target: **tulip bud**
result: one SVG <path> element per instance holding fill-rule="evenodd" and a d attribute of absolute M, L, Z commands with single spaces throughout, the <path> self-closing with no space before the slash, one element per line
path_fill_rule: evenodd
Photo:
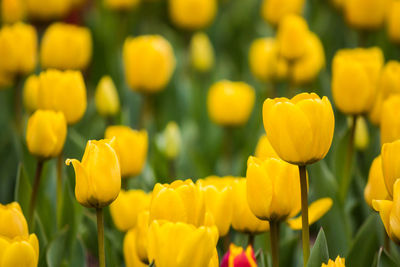
<path fill-rule="evenodd" d="M 0 70 L 16 74 L 27 74 L 33 71 L 36 66 L 37 56 L 37 34 L 35 28 L 30 25 L 19 22 L 9 26 L 3 26 L 0 31 Z"/>
<path fill-rule="evenodd" d="M 384 179 L 387 191 L 391 199 L 393 196 L 393 185 L 400 176 L 400 168 L 397 167 L 400 166 L 400 140 L 393 141 L 395 142 L 387 143 L 383 144 L 381 152 L 382 162 L 382 167 Z"/>
<path fill-rule="evenodd" d="M 173 49 L 169 42 L 161 36 L 157 35 L 145 35 L 126 39 L 123 48 L 123 60 L 125 72 L 125 76 L 128 84 L 132 90 L 137 91 L 152 93 L 162 90 L 168 83 L 174 71 L 176 62 Z"/>
<path fill-rule="evenodd" d="M 179 127 L 175 122 L 171 121 L 167 125 L 163 133 L 157 136 L 157 141 L 158 145 L 162 151 L 163 151 L 167 158 L 172 160 L 176 158 L 179 154 L 181 149 L 181 135 Z"/>
<path fill-rule="evenodd" d="M 245 124 L 248 120 L 251 114 L 254 105 L 255 97 L 255 91 L 251 86 L 243 82 L 232 82 L 227 80 L 223 80 L 213 84 L 209 89 L 207 101 L 208 113 L 211 120 L 217 124 L 224 126 L 239 126 Z"/>
<path fill-rule="evenodd" d="M 72 162 L 75 172 L 76 180 L 75 191 L 75 195 L 78 202 L 82 205 L 89 208 L 102 208 L 108 205 L 116 199 L 120 191 L 121 183 L 121 176 L 119 163 L 117 154 L 113 148 L 114 139 L 110 140 L 103 140 L 97 141 L 93 140 L 89 140 L 86 146 L 84 156 L 83 154 L 82 163 L 75 159 L 67 159 L 65 164 L 69 165 Z"/>
<path fill-rule="evenodd" d="M 41 64 L 42 68 L 54 68 L 66 70 L 67 69 L 72 69 L 85 70 L 91 60 L 92 52 L 92 43 L 91 34 L 88 28 L 62 23 L 54 23 L 49 26 L 44 33 L 40 48 Z"/>
<path fill-rule="evenodd" d="M 58 156 L 63 148 L 65 142 L 67 131 L 67 126 L 65 118 L 62 112 L 57 112 L 49 110 L 38 110 L 32 114 L 28 121 L 26 132 L 26 140 L 28 149 L 30 153 L 38 157 L 43 158 L 49 158 Z"/>
<path fill-rule="evenodd" d="M 79 121 L 83 116 L 86 110 L 87 103 L 86 92 L 86 87 L 82 75 L 80 71 L 61 71 L 50 69 L 39 74 L 39 87 L 38 108 L 43 109 L 50 109 L 63 112 L 68 124 L 73 124 Z"/>
<path fill-rule="evenodd" d="M 192 225 L 180 222 L 175 223 L 166 221 L 153 221 L 149 228 L 149 256 L 150 262 L 154 262 L 156 267 L 184 267 L 188 266 L 195 267 L 203 267 L 208 265 L 213 257 L 218 238 L 218 232 L 216 227 L 208 227 L 202 226 L 197 228 Z"/>
<path fill-rule="evenodd" d="M 354 138 L 355 144 L 354 144 L 357 150 L 363 151 L 368 147 L 370 140 L 369 141 L 369 136 L 368 127 L 366 121 L 363 116 L 358 116 L 357 119 Z M 352 121 L 350 117 L 347 117 L 347 122 L 349 127 L 351 125 Z"/>
<path fill-rule="evenodd" d="M 385 16 L 387 5 L 387 0 L 344 0 L 344 6 L 345 16 L 348 23 L 353 27 L 366 30 L 379 28 L 383 24 Z"/>
<path fill-rule="evenodd" d="M 16 22 L 21 21 L 24 19 L 26 11 L 24 10 L 26 9 L 24 0 L 2 0 L 1 3 L 1 16 L 3 23 L 9 23 L 11 24 Z"/>
<path fill-rule="evenodd" d="M 400 1 L 395 0 L 397 1 L 391 1 L 389 5 L 389 7 L 387 11 L 386 18 L 387 32 L 391 41 L 396 43 L 400 43 L 400 31 L 398 30 L 400 27 Z"/>
<path fill-rule="evenodd" d="M 132 228 L 136 227 L 138 214 L 144 210 L 148 210 L 150 202 L 150 195 L 141 190 L 133 190 L 125 191 L 121 189 L 121 190 L 117 198 L 110 206 L 110 210 L 113 221 L 117 228 L 121 231 L 125 232 Z"/>
<path fill-rule="evenodd" d="M 148 136 L 145 130 L 138 131 L 134 130 L 127 126 L 108 126 L 105 132 L 105 138 L 110 139 L 115 137 L 115 142 L 114 147 L 118 157 L 121 168 L 121 174 L 123 178 L 139 175 L 142 171 L 146 161 L 148 148 Z"/>
<path fill-rule="evenodd" d="M 382 169 L 382 163 L 381 156 L 377 156 L 373 161 L 370 168 L 368 177 L 368 181 L 364 191 L 364 196 L 365 200 L 370 207 L 373 208 L 372 205 L 372 201 L 375 199 L 380 200 L 384 200 L 388 198 L 388 193 L 385 184 L 385 182 Z"/>
<path fill-rule="evenodd" d="M 136 252 L 136 245 L 137 231 L 135 228 L 131 228 L 125 235 L 123 243 L 123 252 L 124 256 L 125 264 L 126 267 L 144 267 L 149 266 L 141 262 L 138 256 L 135 252 Z"/>
<path fill-rule="evenodd" d="M 0 236 L 12 239 L 19 236 L 27 237 L 29 236 L 28 227 L 26 220 L 22 212 L 20 205 L 16 202 L 12 202 L 12 203 L 5 205 L 0 204 Z"/>
<path fill-rule="evenodd" d="M 148 264 L 149 263 L 148 254 L 148 236 L 149 222 L 150 224 L 149 217 L 149 211 L 147 210 L 138 214 L 137 220 L 137 224 L 136 228 L 137 232 L 135 243 L 136 241 L 136 253 L 142 263 Z"/>
<path fill-rule="evenodd" d="M 38 265 L 39 251 L 39 245 L 38 240 L 35 234 L 31 234 L 30 236 L 22 237 L 24 236 L 19 236 L 12 239 L 0 235 L 0 246 L 1 250 L 0 257 L 0 266 L 9 267 L 35 267 Z"/>
<path fill-rule="evenodd" d="M 365 49 L 361 48 L 351 49 L 345 49 L 338 51 L 334 57 L 332 67 L 332 93 L 335 104 L 340 111 L 346 114 L 359 114 L 367 112 L 372 109 L 377 92 L 379 75 L 383 66 L 384 58 L 380 48 L 375 47 L 373 48 Z"/>
<path fill-rule="evenodd" d="M 323 263 L 322 263 L 321 267 L 345 267 L 345 260 L 344 258 L 340 258 L 340 256 L 336 256 L 338 257 L 333 262 L 330 258 L 327 264 Z"/>
<path fill-rule="evenodd" d="M 314 93 L 301 93 L 291 99 L 283 98 L 268 99 L 264 101 L 263 108 L 263 120 L 266 133 L 271 145 L 280 158 L 290 163 L 298 165 L 306 165 L 320 160 L 325 157 L 331 145 L 334 129 L 334 116 L 331 104 L 327 97 L 321 98 Z"/>
<path fill-rule="evenodd" d="M 301 15 L 304 5 L 305 0 L 263 0 L 261 11 L 261 15 L 265 21 L 273 25 L 277 25 L 285 16 L 290 14 L 294 14 Z"/>
<path fill-rule="evenodd" d="M 275 151 L 272 147 L 266 135 L 265 134 L 260 137 L 256 147 L 255 153 L 255 157 L 259 158 L 263 160 L 267 159 L 268 158 L 279 158 Z"/>
<path fill-rule="evenodd" d="M 257 263 L 253 249 L 250 245 L 247 247 L 245 251 L 244 251 L 242 247 L 239 247 L 231 243 L 229 247 L 229 250 L 224 256 L 221 263 L 221 267 L 256 267 Z"/>
<path fill-rule="evenodd" d="M 131 9 L 137 7 L 140 2 L 140 0 L 104 0 L 104 4 L 108 9 L 118 11 L 130 10 Z"/>
<path fill-rule="evenodd" d="M 168 2 L 169 14 L 170 18 L 175 25 L 182 28 L 192 30 L 200 29 L 205 27 L 212 23 L 217 12 L 217 8 L 218 8 L 216 0 L 169 0 Z"/>
<path fill-rule="evenodd" d="M 103 116 L 112 116 L 119 112 L 120 108 L 120 103 L 118 93 L 116 88 L 110 76 L 103 76 L 99 82 L 96 89 L 95 96 L 95 100 L 96 108 L 99 114 Z"/>
<path fill-rule="evenodd" d="M 26 111 L 33 112 L 38 108 L 38 104 L 39 80 L 38 76 L 33 74 L 26 79 L 23 90 L 23 100 Z"/>
<path fill-rule="evenodd" d="M 307 23 L 302 17 L 293 14 L 286 16 L 280 21 L 277 34 L 278 45 L 280 54 L 285 58 L 289 60 L 293 60 L 297 59 L 301 57 L 305 54 L 307 45 L 307 39 L 309 35 L 309 31 Z"/>
<path fill-rule="evenodd" d="M 399 118 L 400 108 L 400 95 L 391 95 L 383 104 L 381 118 L 380 129 L 381 141 L 381 145 L 392 142 L 400 138 L 400 122 Z"/>
<path fill-rule="evenodd" d="M 52 20 L 61 18 L 67 15 L 70 9 L 71 4 L 71 0 L 26 0 L 27 8 L 28 13 L 29 17 L 40 20 Z"/>
<path fill-rule="evenodd" d="M 213 67 L 214 63 L 214 50 L 210 40 L 208 36 L 204 32 L 200 32 L 193 35 L 191 39 L 190 46 L 190 51 L 191 63 L 194 68 L 195 69 L 200 72 L 207 72 Z"/>

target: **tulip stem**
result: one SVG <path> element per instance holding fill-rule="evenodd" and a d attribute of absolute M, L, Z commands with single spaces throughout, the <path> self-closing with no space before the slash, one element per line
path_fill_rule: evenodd
<path fill-rule="evenodd" d="M 249 233 L 248 236 L 248 245 L 250 245 L 254 250 L 255 235 L 253 233 Z"/>
<path fill-rule="evenodd" d="M 298 166 L 299 168 L 300 180 L 301 189 L 301 193 L 302 225 L 302 231 L 303 253 L 303 261 L 304 267 L 307 266 L 308 259 L 310 254 L 309 235 L 309 230 L 308 209 L 308 194 L 307 183 L 306 166 L 304 165 L 302 166 Z"/>
<path fill-rule="evenodd" d="M 62 182 L 62 173 L 63 161 L 63 157 L 62 152 L 58 155 L 57 160 L 57 208 L 58 220 L 59 224 L 61 223 L 60 220 L 61 222 L 62 197 L 62 191 L 63 187 Z"/>
<path fill-rule="evenodd" d="M 279 221 L 272 220 L 274 221 L 270 221 L 270 237 L 271 247 L 272 257 L 273 267 L 279 267 L 279 223 L 280 225 Z"/>
<path fill-rule="evenodd" d="M 44 160 L 40 159 L 38 159 L 37 163 L 35 176 L 34 181 L 30 202 L 29 211 L 28 215 L 29 225 L 31 226 L 31 230 L 33 233 L 34 229 L 34 219 L 33 217 L 36 204 L 37 195 L 40 183 L 40 180 L 43 168 L 44 162 Z"/>
<path fill-rule="evenodd" d="M 103 213 L 103 209 L 101 208 L 96 208 L 97 223 L 98 243 L 98 251 L 99 263 L 99 267 L 105 267 L 105 258 L 104 239 L 104 228 Z"/>

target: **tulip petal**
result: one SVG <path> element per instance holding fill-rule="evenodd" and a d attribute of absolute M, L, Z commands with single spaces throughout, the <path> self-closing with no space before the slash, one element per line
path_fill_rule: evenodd
<path fill-rule="evenodd" d="M 309 225 L 313 224 L 315 222 L 321 218 L 331 207 L 333 203 L 332 199 L 330 198 L 323 198 L 314 202 L 310 205 L 308 210 L 309 214 Z M 290 227 L 294 230 L 298 230 L 302 229 L 302 217 L 301 215 L 295 219 L 291 219 L 287 221 Z"/>
<path fill-rule="evenodd" d="M 91 207 L 91 206 L 88 200 L 92 198 L 90 192 L 90 186 L 92 186 L 96 186 L 92 183 L 89 187 L 89 177 L 87 172 L 82 163 L 75 159 L 67 159 L 66 161 L 66 165 L 70 165 L 70 163 L 72 163 L 75 171 L 76 182 L 75 187 L 75 195 L 78 202 L 87 207 Z"/>
<path fill-rule="evenodd" d="M 6 249 L 0 262 L 0 266 L 16 266 L 33 267 L 37 266 L 37 260 L 38 256 L 35 253 L 34 249 L 28 242 L 24 241 L 14 242 L 9 245 Z"/>
<path fill-rule="evenodd" d="M 390 214 L 393 206 L 393 202 L 389 200 L 373 200 L 372 203 L 374 209 L 379 212 L 380 216 L 385 228 L 387 233 L 392 240 L 395 240 L 393 237 L 390 224 Z"/>

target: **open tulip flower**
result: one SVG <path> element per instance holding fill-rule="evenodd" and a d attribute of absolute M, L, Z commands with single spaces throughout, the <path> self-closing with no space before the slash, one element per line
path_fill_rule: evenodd
<path fill-rule="evenodd" d="M 388 198 L 388 192 L 386 188 L 382 167 L 382 157 L 378 155 L 373 161 L 370 168 L 368 177 L 368 181 L 364 191 L 364 196 L 365 200 L 370 207 L 373 208 L 372 204 L 373 200 L 384 200 Z"/>
<path fill-rule="evenodd" d="M 340 258 L 340 256 L 336 256 L 338 257 L 334 261 L 330 259 L 329 260 L 327 264 L 324 263 L 320 266 L 323 267 L 345 267 L 345 260 L 344 258 Z"/>
<path fill-rule="evenodd" d="M 0 236 L 0 266 L 9 267 L 35 267 L 38 265 L 39 253 L 39 245 L 38 240 L 35 234 L 30 234 L 32 235 L 24 237 L 22 236 L 18 236 L 12 239 L 6 237 Z"/>
<path fill-rule="evenodd" d="M 382 168 L 385 185 L 390 198 L 392 198 L 394 190 L 393 186 L 395 182 L 400 176 L 400 170 L 399 166 L 400 160 L 400 140 L 397 140 L 391 143 L 387 143 L 383 145 L 381 153 Z"/>

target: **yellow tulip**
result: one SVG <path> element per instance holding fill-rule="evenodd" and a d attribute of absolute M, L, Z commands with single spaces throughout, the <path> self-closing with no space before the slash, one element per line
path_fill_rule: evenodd
<path fill-rule="evenodd" d="M 198 32 L 192 36 L 190 43 L 190 56 L 192 65 L 197 71 L 202 72 L 207 72 L 213 67 L 214 63 L 214 51 L 213 47 L 209 38 L 206 34 L 202 32 Z"/>
<path fill-rule="evenodd" d="M 149 263 L 148 254 L 148 240 L 149 218 L 149 212 L 148 210 L 140 212 L 137 217 L 136 236 L 135 244 L 136 248 L 135 252 L 142 263 L 148 264 Z"/>
<path fill-rule="evenodd" d="M 321 198 L 310 204 L 309 209 L 308 207 L 309 219 L 309 225 L 310 225 L 317 221 L 324 215 L 329 211 L 333 204 L 333 202 L 331 198 Z M 299 216 L 291 219 L 287 221 L 289 227 L 293 229 L 294 230 L 301 230 L 302 228 L 302 217 L 301 215 Z"/>
<path fill-rule="evenodd" d="M 114 139 L 111 140 L 103 140 L 97 141 L 93 140 L 89 140 L 86 146 L 84 156 L 83 154 L 82 163 L 75 159 L 67 159 L 65 164 L 69 165 L 72 162 L 75 172 L 76 180 L 75 191 L 75 195 L 78 202 L 85 207 L 102 208 L 108 205 L 116 199 L 120 191 L 121 183 L 121 179 L 120 168 L 117 154 L 113 148 Z"/>
<path fill-rule="evenodd" d="M 381 152 L 382 162 L 382 167 L 383 175 L 387 191 L 391 199 L 393 195 L 393 186 L 395 182 L 400 176 L 400 140 L 393 141 L 395 142 L 387 143 L 383 144 Z"/>
<path fill-rule="evenodd" d="M 400 180 L 398 179 L 394 182 L 393 191 L 393 200 L 373 200 L 372 203 L 374 209 L 379 212 L 380 216 L 385 228 L 387 234 L 395 243 L 400 244 L 400 219 L 398 215 L 398 211 L 400 207 Z"/>
<path fill-rule="evenodd" d="M 9 267 L 36 267 L 38 263 L 39 253 L 39 245 L 38 240 L 35 234 L 30 235 L 25 237 L 19 236 L 13 239 L 8 238 L 0 235 L 0 266 Z"/>
<path fill-rule="evenodd" d="M 323 263 L 322 263 L 321 267 L 345 267 L 345 260 L 344 258 L 340 258 L 340 256 L 336 256 L 338 257 L 334 261 L 330 259 L 329 260 L 327 264 Z"/>
<path fill-rule="evenodd" d="M 0 70 L 0 89 L 6 88 L 12 86 L 14 81 L 13 82 L 13 78 L 14 78 L 12 74 L 5 72 L 2 70 Z"/>
<path fill-rule="evenodd" d="M 356 124 L 354 140 L 355 142 L 355 148 L 361 151 L 364 151 L 368 146 L 370 141 L 369 139 L 369 135 L 367 123 L 363 116 L 357 116 L 357 120 Z M 351 117 L 347 117 L 347 121 L 349 128 L 352 122 Z"/>
<path fill-rule="evenodd" d="M 12 239 L 19 236 L 27 237 L 29 234 L 28 230 L 28 226 L 25 218 L 20 206 L 17 202 L 12 202 L 12 203 L 5 205 L 0 204 L 0 236 L 6 237 Z"/>
<path fill-rule="evenodd" d="M 30 25 L 19 22 L 9 26 L 3 26 L 0 31 L 0 70 L 16 74 L 27 74 L 33 71 L 36 66 L 37 58 L 37 34 L 35 28 Z"/>
<path fill-rule="evenodd" d="M 181 135 L 179 127 L 177 123 L 173 121 L 169 121 L 167 125 L 162 134 L 158 135 L 157 138 L 158 145 L 167 158 L 171 160 L 175 159 L 179 154 L 181 149 Z"/>
<path fill-rule="evenodd" d="M 99 82 L 96 89 L 95 94 L 95 100 L 96 108 L 99 114 L 103 116 L 112 116 L 119 112 L 120 108 L 120 103 L 118 93 L 116 88 L 110 76 L 103 76 Z"/>
<path fill-rule="evenodd" d="M 382 160 L 380 155 L 374 159 L 369 170 L 368 181 L 364 191 L 364 196 L 365 200 L 370 207 L 372 208 L 372 202 L 374 199 L 379 200 L 384 200 L 388 198 L 388 193 L 386 187 L 382 169 Z"/>
<path fill-rule="evenodd" d="M 255 153 L 255 157 L 259 158 L 263 160 L 267 159 L 268 158 L 279 158 L 275 151 L 272 147 L 266 135 L 265 134 L 260 137 L 256 147 Z"/>
<path fill-rule="evenodd" d="M 291 74 L 292 75 L 291 79 L 297 84 L 302 84 L 314 81 L 325 64 L 325 58 L 324 49 L 320 39 L 316 34 L 310 32 L 308 35 L 305 46 L 305 51 L 303 56 L 294 62 L 292 67 Z"/>
<path fill-rule="evenodd" d="M 233 199 L 233 205 L 232 228 L 240 232 L 254 234 L 265 232 L 269 230 L 269 224 L 267 221 L 263 221 L 257 218 L 252 212 L 248 204 L 247 197 L 247 192 L 246 179 L 240 178 L 233 181 L 232 185 L 234 198 Z"/>
<path fill-rule="evenodd" d="M 367 112 L 372 109 L 377 92 L 379 77 L 383 64 L 384 60 L 382 52 L 380 48 L 375 47 L 366 49 L 362 48 L 350 49 L 344 49 L 337 52 L 334 57 L 332 67 L 332 93 L 335 104 L 340 111 L 346 114 L 359 114 Z"/>
<path fill-rule="evenodd" d="M 218 252 L 216 248 L 215 247 L 213 255 L 208 265 L 208 267 L 219 267 L 219 261 Z"/>
<path fill-rule="evenodd" d="M 237 126 L 245 124 L 248 120 L 252 112 L 255 100 L 255 91 L 251 86 L 243 82 L 232 82 L 227 80 L 223 80 L 213 84 L 210 88 L 208 94 L 207 101 L 208 113 L 211 120 L 217 124 L 225 126 Z"/>
<path fill-rule="evenodd" d="M 32 114 L 28 121 L 26 132 L 26 140 L 28 149 L 30 153 L 34 155 L 42 158 L 46 158 L 55 157 L 60 154 L 63 148 L 65 142 L 67 131 L 67 124 L 64 116 L 62 112 L 57 112 L 49 110 L 38 110 Z"/>
<path fill-rule="evenodd" d="M 400 138 L 400 121 L 398 116 L 400 112 L 400 95 L 391 95 L 388 99 L 384 101 L 382 109 L 380 127 L 381 145 L 392 142 Z"/>
<path fill-rule="evenodd" d="M 79 121 L 83 116 L 86 110 L 87 105 L 86 88 L 81 71 L 61 71 L 50 69 L 39 74 L 39 87 L 38 108 L 43 109 L 50 109 L 63 112 L 68 124 L 73 124 Z"/>
<path fill-rule="evenodd" d="M 23 99 L 24 105 L 27 111 L 32 112 L 34 112 L 38 107 L 38 100 L 39 94 L 38 96 L 39 88 L 39 77 L 33 74 L 26 79 L 23 90 Z"/>
<path fill-rule="evenodd" d="M 263 105 L 263 120 L 266 133 L 271 145 L 274 149 L 281 159 L 293 164 L 300 165 L 310 164 L 324 158 L 329 150 L 332 141 L 334 129 L 334 116 L 331 104 L 327 97 L 320 98 L 314 93 L 301 93 L 290 99 L 284 98 L 266 99 Z"/>
<path fill-rule="evenodd" d="M 44 34 L 41 42 L 40 53 L 41 65 L 43 68 L 72 69 L 84 70 L 90 62 L 92 54 L 92 41 L 91 34 L 88 28 L 76 26 L 71 24 L 61 23 L 54 23 L 47 28 Z"/>
<path fill-rule="evenodd" d="M 126 39 L 123 48 L 123 60 L 125 72 L 125 76 L 128 84 L 132 90 L 151 93 L 162 90 L 168 83 L 174 71 L 176 62 L 172 46 L 170 44 L 166 39 L 158 35 L 144 35 L 138 37 Z"/>
<path fill-rule="evenodd" d="M 156 267 L 168 267 L 172 266 L 177 267 L 185 267 L 189 266 L 194 267 L 203 267 L 208 265 L 213 257 L 218 238 L 218 232 L 216 227 L 208 227 L 202 226 L 197 228 L 192 225 L 179 222 L 174 223 L 166 221 L 153 221 L 149 228 L 149 256 L 150 262 L 154 261 Z"/>
<path fill-rule="evenodd" d="M 1 3 L 1 16 L 3 23 L 13 23 L 24 20 L 25 15 L 26 11 L 25 2 L 24 0 L 2 0 Z"/>
<path fill-rule="evenodd" d="M 32 18 L 40 20 L 51 20 L 61 18 L 67 15 L 70 9 L 71 5 L 71 0 L 26 0 L 28 15 Z"/>
<path fill-rule="evenodd" d="M 279 49 L 279 53 L 285 58 L 289 60 L 293 60 L 298 59 L 304 55 L 306 51 L 307 45 L 307 40 L 309 35 L 309 31 L 307 23 L 304 18 L 293 14 L 286 16 L 280 21 L 277 34 L 277 37 Z"/>
<path fill-rule="evenodd" d="M 125 264 L 126 267 L 145 267 L 149 265 L 147 265 L 141 262 L 139 258 L 136 253 L 136 245 L 137 231 L 135 228 L 131 228 L 125 235 L 123 242 L 123 252 L 124 256 Z"/>
<path fill-rule="evenodd" d="M 277 25 L 286 15 L 292 14 L 296 14 L 301 15 L 304 5 L 305 0 L 263 0 L 261 10 L 261 14 L 264 20 L 268 22 L 273 25 Z"/>
<path fill-rule="evenodd" d="M 134 8 L 140 3 L 140 0 L 104 0 L 104 5 L 108 8 L 112 10 L 116 10 L 120 11 L 127 10 Z"/>
<path fill-rule="evenodd" d="M 347 21 L 352 27 L 366 30 L 379 28 L 383 24 L 385 16 L 387 5 L 387 0 L 344 0 L 344 6 L 345 16 Z"/>
<path fill-rule="evenodd" d="M 392 0 L 387 11 L 386 18 L 387 32 L 389 36 L 390 40 L 396 43 L 400 43 L 400 33 L 398 29 L 400 28 L 400 1 L 396 0 Z"/>
<path fill-rule="evenodd" d="M 125 232 L 132 228 L 136 227 L 138 214 L 144 210 L 148 210 L 151 196 L 145 192 L 141 190 L 131 190 L 127 191 L 121 190 L 118 196 L 114 202 L 110 206 L 110 210 L 113 221 L 117 228 L 118 229 Z"/>
<path fill-rule="evenodd" d="M 182 28 L 191 30 L 200 29 L 205 27 L 212 23 L 217 12 L 217 8 L 218 8 L 216 0 L 169 0 L 168 2 L 169 14 L 170 18 L 175 25 Z"/>
<path fill-rule="evenodd" d="M 229 247 L 229 249 L 224 256 L 221 263 L 221 267 L 244 267 L 242 266 L 251 267 L 258 267 L 257 263 L 253 249 L 250 245 L 244 251 L 242 247 L 241 247 L 234 245 L 236 244 L 231 243 Z"/>
<path fill-rule="evenodd" d="M 146 130 L 142 130 L 140 131 L 134 130 L 127 126 L 108 126 L 105 132 L 105 138 L 110 139 L 114 137 L 116 138 L 114 146 L 115 150 L 117 153 L 121 168 L 121 174 L 123 178 L 132 176 L 136 176 L 141 173 L 145 164 L 147 156 L 148 146 L 148 135 Z"/>

